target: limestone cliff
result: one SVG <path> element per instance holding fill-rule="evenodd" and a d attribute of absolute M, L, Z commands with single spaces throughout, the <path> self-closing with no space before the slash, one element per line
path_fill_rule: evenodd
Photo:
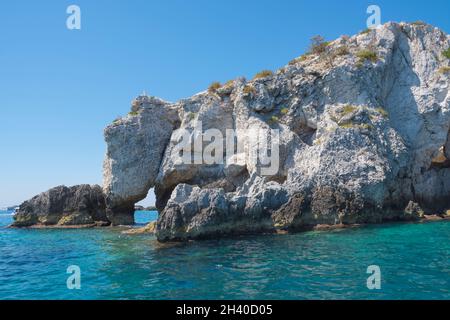
<path fill-rule="evenodd" d="M 206 91 L 174 103 L 143 95 L 133 101 L 131 112 L 104 129 L 107 151 L 104 163 L 103 193 L 96 188 L 92 192 L 81 186 L 50 191 L 25 202 L 16 218 L 16 226 L 45 225 L 74 225 L 101 221 L 115 225 L 133 223 L 134 204 L 145 198 L 150 188 L 155 188 L 159 215 L 155 230 L 159 241 L 194 239 L 246 233 L 302 230 L 319 225 L 339 225 L 415 219 L 424 214 L 439 214 L 450 208 L 450 100 L 449 87 L 450 65 L 450 37 L 441 30 L 422 23 L 388 23 L 375 30 L 350 37 L 345 36 L 328 43 L 316 41 L 310 52 L 294 60 L 274 73 L 262 72 L 250 81 L 240 78 L 222 85 L 215 83 Z M 266 153 L 261 158 L 261 146 L 254 136 L 267 138 Z M 203 150 L 210 149 L 214 143 L 213 161 L 204 159 Z M 180 149 L 180 140 L 190 141 Z M 237 146 L 229 141 L 238 141 Z"/>
<path fill-rule="evenodd" d="M 134 204 L 145 198 L 150 188 L 154 186 L 164 152 L 169 143 L 172 132 L 179 124 L 177 110 L 169 104 L 159 99 L 142 96 L 134 101 L 132 110 L 128 116 L 117 120 L 105 129 L 105 138 L 107 145 L 107 154 L 104 163 L 104 191 L 107 196 L 108 217 L 114 225 L 125 224 L 133 224 Z"/>
<path fill-rule="evenodd" d="M 133 204 L 144 198 L 150 188 L 155 187 L 160 215 L 155 230 L 160 241 L 209 237 L 225 234 L 303 229 L 320 224 L 374 223 L 390 220 L 413 219 L 417 217 L 405 208 L 411 201 L 419 204 L 425 212 L 438 213 L 450 208 L 449 129 L 450 125 L 449 62 L 450 37 L 439 29 L 423 24 L 388 23 L 377 29 L 351 37 L 344 36 L 329 43 L 322 43 L 308 54 L 294 60 L 273 74 L 266 72 L 250 81 L 241 78 L 175 103 L 170 103 L 143 96 L 134 101 L 131 113 L 106 128 L 105 133 L 108 149 L 104 167 L 104 190 L 107 196 L 109 217 L 120 222 L 131 220 Z M 195 129 L 200 122 L 203 130 L 218 129 L 225 136 L 227 129 L 234 129 L 239 140 L 247 142 L 242 152 L 234 155 L 234 159 L 224 158 L 222 164 L 180 163 L 178 146 L 180 129 L 189 130 L 193 142 L 198 134 Z M 252 148 L 248 131 L 256 128 L 279 129 L 279 170 L 271 175 L 261 175 L 261 164 L 248 161 Z"/>

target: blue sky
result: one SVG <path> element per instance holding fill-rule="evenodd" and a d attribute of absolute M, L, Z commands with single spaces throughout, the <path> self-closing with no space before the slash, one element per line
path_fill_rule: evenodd
<path fill-rule="evenodd" d="M 344 34 L 351 35 L 365 29 L 367 17 L 366 8 L 371 4 L 380 5 L 382 12 L 382 22 L 423 20 L 450 32 L 450 1 L 366 1 L 348 0 L 344 1 L 232 0 L 225 1 L 203 0 L 180 1 L 120 0 L 59 0 L 33 1 L 14 0 L 0 4 L 0 192 L 0 206 L 14 205 L 56 185 L 73 185 L 83 183 L 102 183 L 102 162 L 105 151 L 103 128 L 115 118 L 128 112 L 132 98 L 143 91 L 170 101 L 175 101 L 203 90 L 213 81 L 224 81 L 241 76 L 249 77 L 263 69 L 277 69 L 305 51 L 312 36 L 319 34 L 330 40 Z M 68 30 L 66 26 L 66 8 L 72 4 L 79 5 L 82 13 L 82 30 Z M 149 196 L 145 204 L 153 203 L 153 196 Z"/>

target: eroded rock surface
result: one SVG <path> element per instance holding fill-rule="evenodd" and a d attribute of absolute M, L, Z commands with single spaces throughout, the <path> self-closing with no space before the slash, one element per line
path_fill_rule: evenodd
<path fill-rule="evenodd" d="M 317 225 L 339 225 L 415 219 L 422 214 L 439 214 L 450 208 L 450 190 L 449 139 L 450 117 L 449 72 L 440 72 L 450 61 L 443 53 L 450 47 L 450 36 L 433 26 L 420 24 L 388 23 L 378 29 L 351 37 L 342 37 L 329 43 L 322 54 L 309 54 L 293 61 L 275 73 L 249 81 L 239 78 L 215 90 L 209 90 L 175 103 L 164 102 L 156 98 L 140 97 L 133 103 L 133 113 L 105 129 L 108 152 L 105 160 L 104 183 L 110 221 L 121 221 L 131 213 L 130 206 L 144 198 L 150 188 L 155 187 L 160 214 L 156 227 L 156 235 L 160 241 L 196 239 L 223 235 L 303 229 Z M 208 129 L 216 129 L 224 135 L 224 149 L 227 130 L 232 129 L 245 147 L 218 164 L 180 163 L 178 146 L 183 128 L 189 131 L 193 142 Z M 249 160 L 255 147 L 251 142 L 251 129 L 279 129 L 279 170 L 269 175 L 261 174 L 264 165 Z"/>
<path fill-rule="evenodd" d="M 135 203 L 145 198 L 148 192 L 149 188 L 153 186 L 160 167 L 164 152 L 169 141 L 173 130 L 178 121 L 177 112 L 167 103 L 159 99 L 142 96 L 133 102 L 132 110 L 128 116 L 117 120 L 105 129 L 105 138 L 107 145 L 107 153 L 104 163 L 104 191 L 107 196 L 107 210 L 108 218 L 113 225 L 132 224 L 134 220 L 134 207 Z"/>
<path fill-rule="evenodd" d="M 71 187 L 62 186 L 58 186 L 36 196 L 20 205 L 19 211 L 14 217 L 13 227 L 29 227 L 34 226 L 57 227 L 84 226 L 93 225 L 110 225 L 106 215 L 106 204 L 104 195 L 101 187 L 97 185 L 92 186 L 88 185 L 80 185 Z"/>

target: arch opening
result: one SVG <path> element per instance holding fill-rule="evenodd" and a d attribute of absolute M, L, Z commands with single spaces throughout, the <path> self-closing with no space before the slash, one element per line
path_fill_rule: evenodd
<path fill-rule="evenodd" d="M 142 200 L 135 204 L 134 209 L 134 220 L 136 225 L 145 225 L 149 223 L 157 220 L 158 216 L 157 210 L 155 206 L 156 198 L 155 194 L 154 189 L 150 189 L 145 199 Z"/>

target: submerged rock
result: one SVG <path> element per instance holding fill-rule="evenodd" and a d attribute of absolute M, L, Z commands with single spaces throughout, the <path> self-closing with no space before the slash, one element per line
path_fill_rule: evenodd
<path fill-rule="evenodd" d="M 101 187 L 97 185 L 92 186 L 88 185 L 79 185 L 74 187 L 59 186 L 40 194 L 21 204 L 17 213 L 14 217 L 14 222 L 12 226 L 18 227 L 44 226 L 48 227 L 52 226 L 63 227 L 76 226 L 103 225 L 110 224 L 106 216 L 106 207 L 105 198 Z"/>
<path fill-rule="evenodd" d="M 144 227 L 138 228 L 131 228 L 133 229 L 123 231 L 122 234 L 134 235 L 141 234 L 153 234 L 155 233 L 156 225 L 156 221 L 149 223 Z"/>

